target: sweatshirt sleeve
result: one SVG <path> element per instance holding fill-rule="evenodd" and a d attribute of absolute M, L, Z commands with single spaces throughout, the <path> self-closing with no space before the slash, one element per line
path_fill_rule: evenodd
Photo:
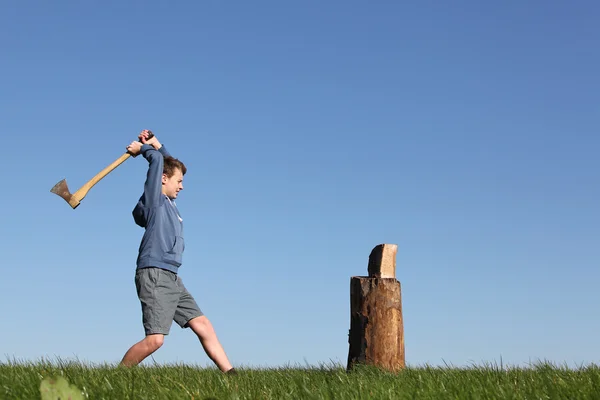
<path fill-rule="evenodd" d="M 144 205 L 149 208 L 159 206 L 162 194 L 162 177 L 163 173 L 164 157 L 163 155 L 165 151 L 157 151 L 150 145 L 144 144 L 141 149 L 141 153 L 143 156 L 149 163 L 146 180 L 144 187 Z"/>
<path fill-rule="evenodd" d="M 158 151 L 166 158 L 171 156 L 167 149 L 166 149 L 164 145 L 162 145 Z"/>

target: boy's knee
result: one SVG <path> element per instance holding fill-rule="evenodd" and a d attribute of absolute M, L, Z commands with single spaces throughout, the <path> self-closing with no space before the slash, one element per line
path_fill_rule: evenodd
<path fill-rule="evenodd" d="M 209 338 L 215 335 L 214 330 L 211 323 L 206 316 L 202 316 L 193 319 L 188 322 L 188 326 L 201 338 Z"/>
<path fill-rule="evenodd" d="M 150 347 L 155 351 L 156 350 L 162 346 L 164 342 L 164 335 L 160 334 L 151 334 L 146 337 L 147 342 Z"/>
<path fill-rule="evenodd" d="M 188 320 L 187 326 L 191 327 L 196 326 L 194 327 L 204 328 L 209 327 L 212 325 L 211 324 L 207 317 L 203 315 L 204 316 L 196 317 L 194 318 L 189 321 Z"/>

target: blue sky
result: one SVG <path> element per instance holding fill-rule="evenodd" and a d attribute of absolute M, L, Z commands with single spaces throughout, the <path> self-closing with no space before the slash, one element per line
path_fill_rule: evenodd
<path fill-rule="evenodd" d="M 129 159 L 94 187 L 75 211 L 48 190 L 64 177 L 73 192 L 120 155 L 142 129 L 150 129 L 189 168 L 177 203 L 185 223 L 186 249 L 180 276 L 210 319 L 234 366 L 268 366 L 345 363 L 348 352 L 350 276 L 365 275 L 370 250 L 379 243 L 398 244 L 397 273 L 402 288 L 407 364 L 468 365 L 489 362 L 524 365 L 541 359 L 571 365 L 598 362 L 600 234 L 599 183 L 600 60 L 598 53 L 600 6 L 594 2 L 411 2 L 307 1 L 57 2 L 29 1 L 0 4 L 0 123 L 5 169 L 0 215 L 2 270 L 5 279 L 0 279 L 1 356 L 23 360 L 74 358 L 95 363 L 117 363 L 130 345 L 142 338 L 141 314 L 133 279 L 141 231 L 130 214 L 142 190 L 147 164 L 143 158 Z M 153 357 L 156 362 L 211 365 L 193 334 L 174 325 L 164 345 Z"/>

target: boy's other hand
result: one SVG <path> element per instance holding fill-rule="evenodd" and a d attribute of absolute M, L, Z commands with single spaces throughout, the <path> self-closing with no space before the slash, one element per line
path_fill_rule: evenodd
<path fill-rule="evenodd" d="M 142 144 L 147 144 L 152 146 L 157 150 L 162 146 L 156 137 L 157 136 L 154 136 L 150 139 L 148 139 L 149 134 L 150 136 L 150 131 L 148 130 L 143 130 L 138 136 L 139 139 Z"/>
<path fill-rule="evenodd" d="M 131 144 L 126 147 L 128 153 L 133 154 L 131 155 L 136 156 L 140 153 L 142 145 L 143 145 L 141 142 L 137 141 L 133 141 Z"/>

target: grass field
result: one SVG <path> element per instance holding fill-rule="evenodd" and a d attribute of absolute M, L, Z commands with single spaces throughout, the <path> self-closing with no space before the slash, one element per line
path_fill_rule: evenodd
<path fill-rule="evenodd" d="M 529 368 L 509 368 L 492 365 L 468 368 L 436 367 L 410 367 L 396 374 L 362 366 L 349 373 L 341 366 L 328 366 L 309 368 L 248 369 L 240 368 L 238 376 L 227 376 L 214 369 L 179 365 L 137 367 L 128 369 L 107 365 L 86 365 L 81 362 L 53 362 L 24 363 L 10 362 L 0 363 L 0 399 L 41 399 L 41 382 L 47 385 L 62 377 L 85 399 L 331 399 L 578 399 L 600 399 L 600 366 L 594 365 L 570 368 L 541 363 Z M 48 395 L 43 399 L 58 399 Z"/>

